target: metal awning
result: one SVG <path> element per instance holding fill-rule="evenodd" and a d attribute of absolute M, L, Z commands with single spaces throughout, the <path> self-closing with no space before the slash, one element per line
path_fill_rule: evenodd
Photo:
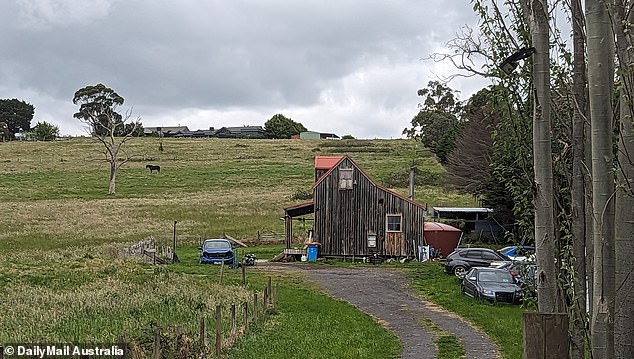
<path fill-rule="evenodd" d="M 304 203 L 284 208 L 286 215 L 292 218 L 293 217 L 303 216 L 309 214 L 314 213 L 314 203 L 312 202 L 306 202 L 308 203 Z"/>

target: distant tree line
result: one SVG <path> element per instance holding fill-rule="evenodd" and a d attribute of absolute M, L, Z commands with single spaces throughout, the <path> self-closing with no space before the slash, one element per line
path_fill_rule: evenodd
<path fill-rule="evenodd" d="M 45 121 L 39 122 L 31 129 L 31 125 L 35 112 L 35 106 L 22 100 L 14 99 L 0 99 L 0 141 L 15 140 L 17 134 L 21 134 L 21 139 L 34 140 L 52 140 L 59 137 L 59 130 L 58 126 L 49 123 Z"/>
<path fill-rule="evenodd" d="M 34 106 L 24 101 L 16 99 L 0 99 L 0 135 L 5 140 L 10 140 L 15 139 L 16 134 L 30 130 L 30 125 L 35 112 Z"/>

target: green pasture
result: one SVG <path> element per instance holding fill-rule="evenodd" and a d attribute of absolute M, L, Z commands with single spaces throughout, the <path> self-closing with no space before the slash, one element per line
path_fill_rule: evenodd
<path fill-rule="evenodd" d="M 249 270 L 247 288 L 241 288 L 239 271 L 227 269 L 220 284 L 219 266 L 204 266 L 197 263 L 197 246 L 202 238 L 218 237 L 225 233 L 242 240 L 254 240 L 258 233 L 281 233 L 283 207 L 302 202 L 295 194 L 309 192 L 314 179 L 313 162 L 315 155 L 349 155 L 377 182 L 403 194 L 408 193 L 407 173 L 413 164 L 417 166 L 421 181 L 416 188 L 415 200 L 432 205 L 473 205 L 472 199 L 442 187 L 444 170 L 419 143 L 406 140 L 332 141 L 198 139 L 163 139 L 163 152 L 156 138 L 133 139 L 125 149 L 131 158 L 118 171 L 116 196 L 107 195 L 109 171 L 99 143 L 87 138 L 77 138 L 65 141 L 0 143 L 0 292 L 1 300 L 0 342 L 115 341 L 123 335 L 144 345 L 151 344 L 152 332 L 156 327 L 169 334 L 180 330 L 194 338 L 200 316 L 210 319 L 216 303 L 222 303 L 225 313 L 229 305 L 251 297 L 253 290 L 262 290 L 266 277 Z M 231 357 L 277 357 L 289 346 L 295 349 L 290 353 L 312 358 L 317 351 L 325 357 L 396 357 L 401 347 L 395 337 L 367 316 L 348 305 L 321 294 L 300 278 L 274 278 L 280 284 L 280 306 L 264 324 L 258 324 L 227 353 Z M 183 260 L 179 265 L 153 266 L 115 256 L 118 248 L 152 237 L 161 245 L 172 243 L 174 220 L 177 224 L 178 253 Z M 281 251 L 280 244 L 240 251 L 255 252 L 258 258 L 270 258 Z M 161 174 L 150 174 L 145 164 L 161 165 Z"/>

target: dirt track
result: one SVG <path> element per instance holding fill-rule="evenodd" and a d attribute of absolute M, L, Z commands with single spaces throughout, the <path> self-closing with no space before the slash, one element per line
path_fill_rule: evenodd
<path fill-rule="evenodd" d="M 455 335 L 462 343 L 466 352 L 466 358 L 495 358 L 500 356 L 496 346 L 485 334 L 474 328 L 459 317 L 415 296 L 409 286 L 406 276 L 400 271 L 386 268 L 332 267 L 287 264 L 281 265 L 270 265 L 259 267 L 280 270 L 295 270 L 303 272 L 308 278 L 317 282 L 333 297 L 346 301 L 376 318 L 399 337 L 403 345 L 402 359 L 415 359 L 436 358 L 436 351 L 433 334 L 429 332 L 421 322 L 421 318 L 429 318 L 440 328 Z"/>

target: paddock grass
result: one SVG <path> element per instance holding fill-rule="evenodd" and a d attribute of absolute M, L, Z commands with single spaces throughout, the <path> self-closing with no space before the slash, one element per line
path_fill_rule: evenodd
<path fill-rule="evenodd" d="M 192 335 L 197 330 L 197 318 L 221 301 L 224 305 L 249 297 L 252 290 L 262 289 L 266 278 L 249 269 L 247 289 L 241 289 L 239 271 L 227 270 L 220 284 L 219 267 L 199 265 L 197 247 L 201 239 L 218 237 L 225 233 L 242 240 L 254 239 L 258 232 L 283 232 L 282 208 L 303 201 L 290 199 L 296 192 L 309 191 L 313 182 L 313 160 L 315 155 L 349 154 L 375 180 L 402 194 L 407 194 L 406 173 L 414 160 L 426 176 L 439 179 L 445 174 L 442 168 L 417 142 L 404 140 L 330 141 L 200 139 L 163 139 L 163 153 L 156 138 L 133 139 L 125 150 L 134 157 L 118 171 L 116 196 L 107 195 L 108 167 L 104 160 L 101 145 L 89 139 L 77 138 L 68 141 L 0 143 L 0 297 L 0 342 L 29 341 L 115 341 L 121 334 L 150 341 L 153 327 L 170 330 L 179 325 Z M 316 358 L 315 353 L 324 353 L 324 357 L 395 357 L 399 350 L 398 341 L 370 318 L 348 305 L 331 299 L 304 284 L 299 278 L 276 278 L 281 286 L 279 311 L 265 324 L 240 341 L 229 357 L 243 358 L 255 352 L 261 357 L 278 357 L 279 352 Z M 177 221 L 177 240 L 182 263 L 166 267 L 156 267 L 111 257 L 113 249 L 153 236 L 162 245 L 172 244 L 174 221 Z M 449 205 L 474 205 L 473 200 L 440 186 L 427 184 L 416 187 L 416 200 L 422 203 Z M 255 252 L 259 259 L 269 259 L 281 250 L 280 244 L 261 248 L 249 248 L 241 251 Z M 161 174 L 150 174 L 145 164 L 161 165 Z M 303 235 L 301 227 L 296 227 L 296 235 Z"/>
<path fill-rule="evenodd" d="M 151 236 L 169 243 L 172 236 L 173 221 L 178 221 L 179 239 L 185 243 L 196 243 L 202 237 L 216 237 L 226 233 L 240 239 L 254 239 L 258 231 L 283 233 L 283 224 L 279 219 L 285 207 L 302 201 L 290 199 L 298 191 L 309 191 L 313 182 L 313 160 L 315 155 L 331 154 L 330 149 L 365 148 L 365 152 L 350 152 L 351 156 L 380 184 L 391 179 L 395 172 L 406 173 L 414 159 L 422 170 L 442 176 L 444 171 L 417 142 L 404 140 L 342 141 L 253 140 L 211 139 L 163 139 L 164 152 L 158 151 L 158 139 L 144 138 L 133 140 L 126 151 L 135 156 L 119 170 L 117 177 L 117 195 L 107 196 L 108 167 L 102 157 L 101 145 L 83 137 L 67 141 L 49 142 L 9 142 L 0 144 L 0 250 L 14 251 L 71 247 L 109 243 L 127 243 Z M 474 205 L 473 200 L 442 187 L 422 185 L 416 188 L 415 199 L 421 203 L 449 205 Z M 392 189 L 403 194 L 408 192 L 407 182 L 395 181 Z M 151 174 L 144 166 L 148 163 L 161 165 L 161 175 Z"/>

